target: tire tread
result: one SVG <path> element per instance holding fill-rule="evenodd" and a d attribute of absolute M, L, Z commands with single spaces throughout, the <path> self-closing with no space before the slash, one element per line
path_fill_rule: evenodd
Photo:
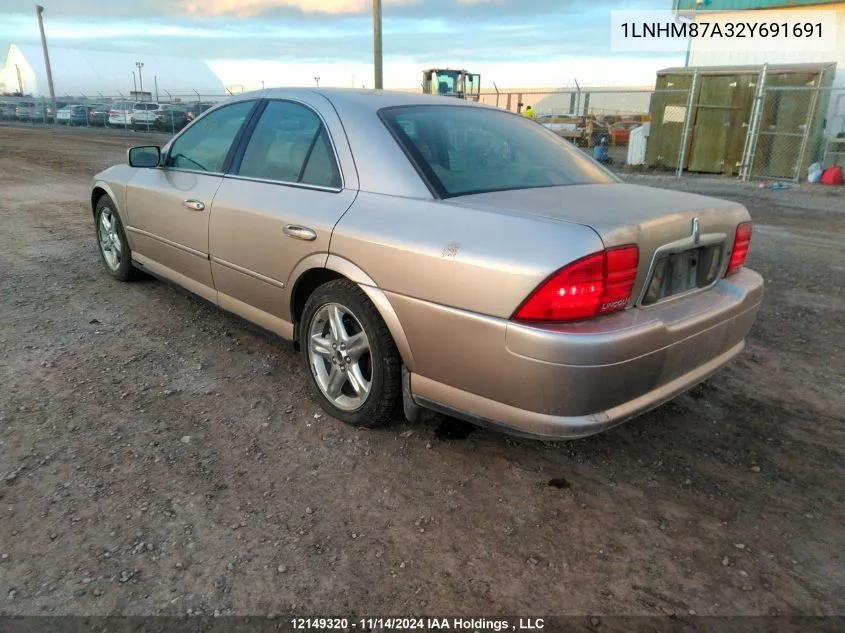
<path fill-rule="evenodd" d="M 139 272 L 132 263 L 131 252 L 125 232 L 122 219 L 114 202 L 108 194 L 104 194 L 98 199 L 95 209 L 95 236 L 97 240 L 97 247 L 103 265 L 108 273 L 114 278 L 122 282 L 127 282 L 135 280 L 139 277 Z M 101 210 L 106 206 L 110 207 L 117 218 L 119 223 L 119 227 L 120 237 L 124 245 L 126 256 L 117 271 L 111 270 L 106 263 L 99 244 L 99 226 Z"/>

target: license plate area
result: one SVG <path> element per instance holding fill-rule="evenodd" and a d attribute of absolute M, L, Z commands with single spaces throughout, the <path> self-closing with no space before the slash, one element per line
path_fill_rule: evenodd
<path fill-rule="evenodd" d="M 709 286 L 715 282 L 719 273 L 722 251 L 721 246 L 716 245 L 696 248 L 683 251 L 658 255 L 654 265 L 652 275 L 642 302 L 643 305 L 650 305 L 671 297 Z"/>

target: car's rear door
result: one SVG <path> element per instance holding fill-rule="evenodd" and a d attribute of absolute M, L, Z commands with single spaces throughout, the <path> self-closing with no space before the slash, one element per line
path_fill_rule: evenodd
<path fill-rule="evenodd" d="M 299 100 L 268 100 L 233 163 L 231 172 L 225 176 L 214 200 L 210 230 L 211 267 L 220 305 L 286 337 L 292 334 L 290 307 L 291 276 L 298 264 L 308 259 L 318 265 L 325 265 L 333 228 L 353 202 L 357 194 L 358 181 L 348 144 L 337 114 L 324 97 L 312 94 Z"/>
<path fill-rule="evenodd" d="M 165 150 L 160 168 L 139 169 L 126 188 L 126 202 L 128 217 L 124 221 L 135 257 L 142 264 L 211 300 L 216 299 L 211 276 L 208 244 L 209 216 L 214 196 L 230 163 L 239 139 L 258 101 L 250 100 L 228 104 L 211 113 L 176 137 Z"/>

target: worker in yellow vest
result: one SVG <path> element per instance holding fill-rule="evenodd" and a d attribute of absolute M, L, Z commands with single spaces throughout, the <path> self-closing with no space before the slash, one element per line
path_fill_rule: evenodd
<path fill-rule="evenodd" d="M 535 119 L 536 117 L 535 111 L 533 110 L 532 106 L 528 105 L 523 113 L 526 118 Z"/>

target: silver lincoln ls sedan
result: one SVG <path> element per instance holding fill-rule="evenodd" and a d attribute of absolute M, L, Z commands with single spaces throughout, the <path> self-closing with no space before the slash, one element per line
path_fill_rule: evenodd
<path fill-rule="evenodd" d="M 401 410 L 412 421 L 431 410 L 534 438 L 563 439 L 592 435 L 652 409 L 709 377 L 740 353 L 762 300 L 763 278 L 744 266 L 751 242 L 751 219 L 743 205 L 718 199 L 627 184 L 543 126 L 512 113 L 451 98 L 415 94 L 335 89 L 274 89 L 240 95 L 205 112 L 165 145 L 130 148 L 127 164 L 114 166 L 95 176 L 90 201 L 105 270 L 117 280 L 130 281 L 140 269 L 166 279 L 296 344 L 321 404 L 335 419 L 370 428 L 386 423 Z"/>

